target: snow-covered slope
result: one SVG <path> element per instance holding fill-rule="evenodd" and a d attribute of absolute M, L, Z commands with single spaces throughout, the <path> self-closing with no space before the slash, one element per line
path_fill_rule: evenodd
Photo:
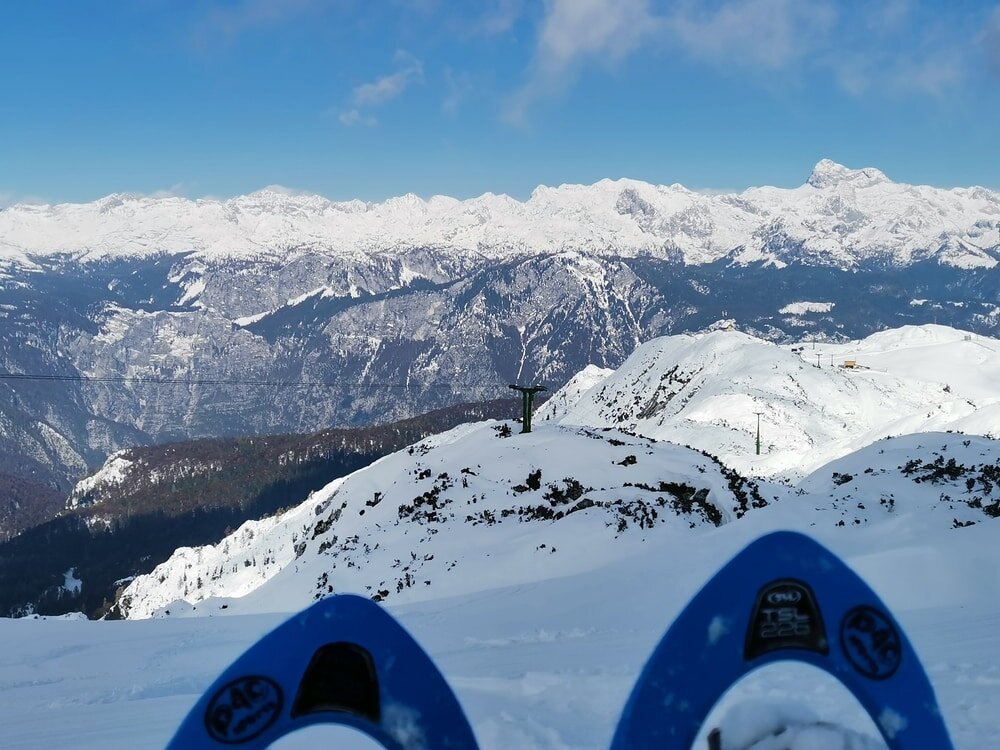
<path fill-rule="evenodd" d="M 744 518 L 750 510 L 776 504 L 788 506 L 782 522 L 809 530 L 885 526 L 898 542 L 919 543 L 922 535 L 956 529 L 1000 516 L 1000 441 L 942 432 L 884 439 L 817 470 L 795 487 L 752 484 L 696 451 L 615 431 L 543 426 L 529 435 L 508 434 L 509 422 L 465 426 L 420 443 L 326 487 L 286 514 L 246 524 L 217 545 L 177 551 L 170 560 L 131 583 L 120 601 L 122 614 L 137 619 L 158 615 L 204 615 L 297 609 L 315 598 L 346 590 L 393 602 L 431 599 L 577 573 L 630 557 L 649 544 L 670 544 Z M 929 574 L 935 564 L 944 575 L 961 572 L 935 558 L 924 561 Z"/>
<path fill-rule="evenodd" d="M 802 349 L 801 353 L 806 362 L 818 354 L 822 360 L 833 356 L 835 365 L 852 358 L 861 367 L 890 372 L 913 379 L 936 384 L 943 383 L 957 396 L 970 399 L 980 404 L 1000 402 L 1000 341 L 991 337 L 978 335 L 945 326 L 929 324 L 918 326 L 905 326 L 876 333 L 862 340 L 843 344 L 822 344 L 813 349 Z"/>
<path fill-rule="evenodd" d="M 662 633 L 691 595 L 741 546 L 767 529 L 790 526 L 789 512 L 799 506 L 787 503 L 756 511 L 739 522 L 685 538 L 671 537 L 636 550 L 633 556 L 579 574 L 457 596 L 389 606 L 391 611 L 431 654 L 458 695 L 483 750 L 606 750 L 632 684 Z M 7 649 L 0 663 L 4 699 L 0 704 L 0 745 L 15 748 L 73 747 L 82 750 L 162 748 L 203 691 L 246 648 L 289 615 L 284 614 L 113 622 L 0 620 L 0 635 Z M 929 672 L 957 750 L 993 748 L 1000 729 L 1000 555 L 994 522 L 898 539 L 879 523 L 849 529 L 827 525 L 806 529 L 868 577 L 902 623 Z M 758 718 L 796 704 L 832 725 L 873 736 L 875 727 L 843 687 L 819 671 L 781 664 L 756 671 L 726 696 L 715 715 L 722 718 L 753 700 Z M 303 748 L 374 749 L 354 733 L 319 730 Z M 940 559 L 953 563 L 948 576 L 923 576 Z M 912 517 L 899 513 L 900 527 Z"/>
<path fill-rule="evenodd" d="M 512 423 L 489 422 L 460 427 L 383 459 L 322 490 L 283 516 L 248 523 L 217 545 L 194 549 L 182 548 L 150 574 L 136 579 L 122 595 L 121 610 L 131 618 L 148 617 L 168 607 L 173 615 L 187 611 L 176 599 L 195 604 L 209 597 L 225 597 L 195 612 L 292 610 L 333 591 L 357 591 L 384 601 L 413 601 L 578 573 L 630 554 L 652 541 L 724 523 L 768 502 L 759 489 L 696 451 L 610 431 L 545 426 L 525 436 L 512 431 Z"/>
<path fill-rule="evenodd" d="M 411 574 L 418 585 L 390 594 L 387 603 L 437 660 L 461 699 L 484 750 L 604 749 L 638 670 L 669 622 L 705 580 L 747 542 L 775 528 L 803 530 L 837 552 L 881 594 L 908 631 L 932 679 L 958 750 L 987 748 L 1000 731 L 1000 553 L 995 542 L 1000 492 L 1000 441 L 942 432 L 885 439 L 823 468 L 783 494 L 775 501 L 718 528 L 689 513 L 645 529 L 608 527 L 616 505 L 581 510 L 559 519 L 529 520 L 518 511 L 495 523 L 461 523 L 458 516 L 488 505 L 498 509 L 535 505 L 549 478 L 543 469 L 539 490 L 516 491 L 509 470 L 531 471 L 542 456 L 557 470 L 571 464 L 581 477 L 604 477 L 605 487 L 631 492 L 625 477 L 673 475 L 704 483 L 713 498 L 728 497 L 714 466 L 699 454 L 618 433 L 543 427 L 531 436 L 500 437 L 504 422 L 465 427 L 413 447 L 329 487 L 286 516 L 245 527 L 218 547 L 179 551 L 175 558 L 129 592 L 164 590 L 164 597 L 136 599 L 134 616 L 168 608 L 172 614 L 245 616 L 120 623 L 0 623 L 6 642 L 17 644 L 2 670 L 10 682 L 0 734 L 18 746 L 56 742 L 95 722 L 112 706 L 125 717 L 94 738 L 83 732 L 83 748 L 111 739 L 140 747 L 161 745 L 185 712 L 226 663 L 279 620 L 246 613 L 299 608 L 319 593 L 315 583 L 379 596 L 364 584 L 380 565 L 401 581 Z M 873 724 L 834 679 L 804 667 L 777 665 L 755 672 L 722 699 L 705 728 L 722 724 L 731 742 L 772 719 L 794 747 L 880 748 Z M 497 458 L 464 474 L 476 503 L 462 513 L 458 481 L 422 506 L 405 499 L 419 489 L 441 486 L 440 469 L 454 470 L 477 455 Z M 277 544 L 305 544 L 300 554 L 268 578 L 258 570 L 265 555 L 282 553 Z M 166 601 L 199 576 L 206 580 L 223 566 L 211 599 L 188 586 L 190 604 Z M 60 662 L 58 679 L 47 673 L 49 649 L 74 656 Z M 59 706 L 53 722 L 37 722 L 40 706 Z M 609 463 L 631 450 L 637 462 Z M 350 740 L 346 733 L 313 740 Z M 429 515 L 457 516 L 438 523 Z"/>
<path fill-rule="evenodd" d="M 884 598 L 908 632 L 932 679 L 958 750 L 989 748 L 1000 734 L 1000 549 L 995 542 L 1000 505 L 1000 440 L 937 431 L 882 439 L 817 469 L 794 487 L 748 483 L 701 452 L 610 429 L 559 426 L 553 419 L 522 436 L 509 421 L 466 425 L 414 445 L 322 489 L 285 514 L 246 524 L 216 546 L 179 550 L 168 562 L 130 584 L 120 604 L 126 615 L 146 622 L 0 622 L 7 655 L 0 660 L 0 745 L 15 747 L 161 747 L 187 710 L 227 663 L 283 617 L 263 613 L 294 611 L 329 593 L 353 591 L 384 601 L 436 659 L 463 703 L 483 750 L 597 750 L 606 746 L 635 677 L 664 629 L 708 577 L 750 540 L 777 528 L 803 530 L 844 557 Z M 721 723 L 732 747 L 772 750 L 775 731 L 794 748 L 881 748 L 872 723 L 833 678 L 802 668 L 777 664 L 754 673 L 723 698 L 705 728 Z M 807 363 L 811 354 L 722 332 L 659 342 L 663 351 L 684 351 L 708 373 L 727 357 L 747 369 L 746 350 L 767 361 L 754 377 L 773 393 L 769 365 L 790 366 L 801 384 L 827 396 L 844 392 L 835 378 L 871 375 L 848 391 L 860 403 L 898 377 L 887 372 L 818 369 Z M 991 352 L 992 342 L 973 342 L 946 330 L 917 328 L 849 346 L 851 355 L 879 357 L 881 367 L 912 366 L 913 348 L 959 363 L 953 370 L 938 362 L 907 387 L 936 389 L 945 374 L 954 392 L 985 396 L 986 381 L 956 376 L 978 356 L 986 373 L 992 365 L 988 354 L 961 356 L 969 344 Z M 622 374 L 591 373 L 594 386 L 578 381 L 584 399 L 614 385 Z M 345 748 L 371 747 L 342 734 L 312 739 Z M 645 374 L 666 393 L 683 379 L 673 375 Z M 706 341 L 716 357 L 694 356 Z"/>
<path fill-rule="evenodd" d="M 886 436 L 947 429 L 982 434 L 1000 434 L 1000 342 L 937 325 L 890 330 L 850 344 L 780 346 L 734 331 L 664 337 L 644 343 L 614 374 L 581 396 L 557 421 L 563 424 L 613 427 L 706 450 L 741 472 L 762 476 L 798 476 Z M 760 412 L 761 456 L 754 454 L 758 412 Z M 558 392 L 552 400 L 558 404 L 566 399 Z M 849 359 L 856 367 L 843 367 Z"/>
<path fill-rule="evenodd" d="M 96 489 L 119 485 L 127 480 L 130 469 L 134 469 L 134 462 L 127 457 L 127 451 L 120 451 L 111 455 L 98 471 L 76 483 L 66 502 L 66 508 L 71 509 L 79 507 L 84 499 Z"/>
<path fill-rule="evenodd" d="M 586 393 L 602 383 L 615 372 L 611 369 L 599 367 L 591 364 L 572 377 L 567 384 L 558 390 L 534 412 L 534 422 L 548 421 L 560 419 L 580 401 Z"/>
<path fill-rule="evenodd" d="M 619 254 L 652 253 L 663 256 L 680 253 L 687 263 L 702 264 L 732 254 L 740 262 L 763 260 L 780 265 L 794 258 L 826 265 L 848 265 L 874 258 L 905 264 L 929 256 L 959 267 L 993 267 L 1000 255 L 1000 195 L 982 188 L 942 189 L 893 183 L 877 169 L 853 170 L 823 159 L 803 186 L 794 189 L 754 188 L 739 194 L 707 195 L 676 185 L 654 185 L 632 180 L 603 180 L 595 184 L 537 188 L 525 202 L 494 193 L 463 201 L 437 195 L 426 201 L 411 194 L 378 203 L 333 202 L 321 197 L 271 188 L 229 200 L 152 198 L 115 194 L 89 204 L 16 205 L 0 212 L 0 258 L 19 259 L 38 254 L 65 253 L 91 258 L 113 255 L 195 251 L 207 257 L 285 257 L 289 250 L 318 247 L 343 256 L 417 248 L 448 248 L 492 255 L 572 249 Z"/>

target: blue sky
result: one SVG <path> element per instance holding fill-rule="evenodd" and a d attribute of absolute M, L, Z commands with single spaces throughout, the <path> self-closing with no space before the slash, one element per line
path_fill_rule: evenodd
<path fill-rule="evenodd" d="M 114 192 L 228 196 L 276 184 L 339 198 L 379 199 L 408 192 L 469 197 L 491 190 L 525 198 L 536 185 L 627 177 L 704 189 L 739 189 L 756 184 L 799 185 L 819 158 L 880 168 L 896 180 L 946 186 L 976 184 L 1000 189 L 1000 6 L 997 2 L 893 0 L 838 2 L 827 0 L 338 0 L 54 0 L 4 3 L 0 12 L 0 206 L 17 201 L 82 201 Z"/>

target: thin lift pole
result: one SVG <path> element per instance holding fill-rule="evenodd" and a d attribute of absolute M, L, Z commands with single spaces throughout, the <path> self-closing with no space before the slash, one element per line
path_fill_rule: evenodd
<path fill-rule="evenodd" d="M 508 388 L 518 391 L 522 394 L 522 434 L 531 432 L 531 420 L 533 400 L 535 393 L 548 390 L 543 386 L 524 386 L 512 384 Z"/>
<path fill-rule="evenodd" d="M 761 451 L 760 424 L 760 418 L 763 412 L 754 412 L 757 416 L 756 446 L 756 455 L 760 455 Z"/>

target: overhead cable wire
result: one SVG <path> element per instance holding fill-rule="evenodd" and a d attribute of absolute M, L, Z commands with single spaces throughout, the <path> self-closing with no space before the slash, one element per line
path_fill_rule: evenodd
<path fill-rule="evenodd" d="M 46 381 L 92 383 L 170 385 L 255 387 L 320 388 L 389 390 L 454 389 L 471 390 L 501 388 L 502 385 L 454 383 L 436 384 L 402 383 L 374 383 L 330 381 L 279 380 L 206 379 L 198 378 L 167 378 L 124 376 L 98 376 L 0 372 L 0 380 L 15 381 Z"/>

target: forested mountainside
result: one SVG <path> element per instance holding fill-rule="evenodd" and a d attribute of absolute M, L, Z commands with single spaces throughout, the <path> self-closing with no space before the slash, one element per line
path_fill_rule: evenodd
<path fill-rule="evenodd" d="M 65 493 L 48 483 L 32 482 L 0 470 L 0 542 L 4 541 L 26 529 L 39 524 L 53 517 L 63 508 L 66 498 Z"/>

